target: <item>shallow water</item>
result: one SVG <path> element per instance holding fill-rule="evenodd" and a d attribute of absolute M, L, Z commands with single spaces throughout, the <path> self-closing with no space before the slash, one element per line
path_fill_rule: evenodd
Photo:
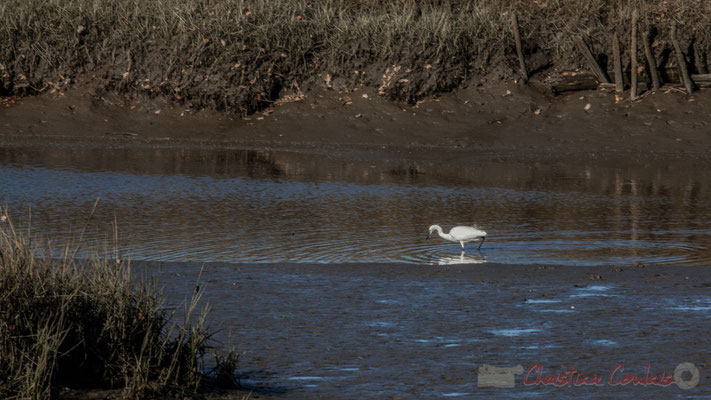
<path fill-rule="evenodd" d="M 501 266 L 431 268 L 427 266 L 386 264 L 318 265 L 290 264 L 207 264 L 200 273 L 202 263 L 173 263 L 162 265 L 149 264 L 147 270 L 166 284 L 168 298 L 180 300 L 193 289 L 198 275 L 221 326 L 217 339 L 224 343 L 235 343 L 243 356 L 240 365 L 242 384 L 259 394 L 279 393 L 279 398 L 309 399 L 398 398 L 425 399 L 447 397 L 472 398 L 538 398 L 629 399 L 708 398 L 711 388 L 711 356 L 705 338 L 711 326 L 711 283 L 705 268 L 672 268 L 648 266 L 644 268 Z M 689 390 L 651 385 L 610 385 L 627 374 L 644 375 L 647 364 L 651 375 L 673 373 L 683 361 L 694 364 L 700 375 L 699 385 Z M 572 367 L 585 376 L 598 375 L 604 382 L 598 386 L 559 386 L 535 384 L 536 372 L 525 374 L 539 364 L 543 375 L 560 374 Z M 483 366 L 510 367 L 521 366 L 512 388 L 491 387 L 481 382 Z M 605 281 L 590 281 L 590 273 L 605 275 Z M 614 372 L 621 362 L 625 371 Z"/>
<path fill-rule="evenodd" d="M 76 239 L 87 221 L 96 198 L 100 199 L 85 236 L 91 242 L 112 242 L 111 233 L 115 222 L 119 236 L 118 243 L 136 259 L 175 261 L 284 262 L 310 263 L 387 262 L 448 264 L 493 262 L 518 264 L 539 263 L 583 265 L 622 264 L 708 265 L 711 260 L 711 196 L 707 172 L 666 170 L 652 167 L 634 169 L 515 165 L 492 161 L 487 163 L 448 162 L 411 164 L 365 159 L 349 162 L 327 158 L 276 152 L 155 150 L 133 151 L 66 150 L 58 151 L 4 149 L 0 155 L 0 201 L 7 205 L 16 224 L 24 229 L 31 223 L 32 231 L 63 245 L 70 238 Z M 479 224 L 489 235 L 480 252 L 470 243 L 463 255 L 459 245 L 436 238 L 425 241 L 428 226 L 436 223 L 444 226 Z"/>

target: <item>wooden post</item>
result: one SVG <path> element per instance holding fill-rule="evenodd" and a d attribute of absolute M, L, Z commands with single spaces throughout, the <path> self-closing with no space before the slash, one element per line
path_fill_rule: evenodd
<path fill-rule="evenodd" d="M 655 58 L 652 50 L 650 41 L 651 41 L 652 32 L 651 27 L 647 29 L 643 42 L 646 59 L 648 64 L 651 77 L 652 81 L 652 86 L 654 90 L 658 90 L 661 87 L 660 80 Z"/>
<path fill-rule="evenodd" d="M 616 32 L 614 32 L 612 41 L 614 69 L 615 89 L 616 93 L 620 93 L 624 91 L 624 86 L 622 70 L 621 63 L 621 59 L 619 43 L 618 37 Z"/>
<path fill-rule="evenodd" d="M 637 98 L 638 88 L 637 54 L 637 27 L 638 13 L 635 8 L 632 15 L 631 38 L 630 48 L 631 66 L 631 87 L 630 98 L 633 100 Z"/>
<path fill-rule="evenodd" d="M 592 54 L 585 44 L 581 37 L 575 37 L 575 42 L 580 51 L 583 55 L 587 61 L 592 71 L 597 77 L 600 82 L 607 83 L 611 83 L 606 75 L 602 70 Z"/>
<path fill-rule="evenodd" d="M 520 35 L 518 22 L 517 15 L 514 11 L 512 14 L 512 25 L 515 42 L 517 54 L 519 62 L 522 78 L 524 83 L 526 83 L 528 79 L 528 74 L 522 49 L 522 45 Z"/>
<path fill-rule="evenodd" d="M 695 66 L 699 74 L 707 74 L 708 70 L 706 64 L 706 54 L 699 48 L 701 47 L 696 44 L 693 45 L 693 50 L 696 55 L 695 60 Z M 696 82 L 692 77 L 692 81 Z"/>
<path fill-rule="evenodd" d="M 676 22 L 672 23 L 670 36 L 672 41 L 680 68 L 681 68 L 682 80 L 688 94 L 691 95 L 693 91 L 691 79 L 688 70 L 684 54 L 682 53 L 681 48 L 677 39 L 676 34 Z"/>

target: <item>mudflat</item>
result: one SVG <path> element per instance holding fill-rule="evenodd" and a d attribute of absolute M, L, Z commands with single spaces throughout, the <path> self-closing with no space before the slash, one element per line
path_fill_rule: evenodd
<path fill-rule="evenodd" d="M 701 398 L 711 395 L 711 354 L 706 337 L 711 325 L 711 272 L 705 267 L 571 267 L 536 265 L 500 265 L 492 264 L 443 266 L 392 264 L 307 264 L 139 263 L 136 270 L 159 279 L 171 304 L 179 305 L 199 280 L 220 329 L 216 340 L 234 343 L 241 352 L 241 382 L 252 398 L 479 398 L 532 398 L 638 398 L 663 399 L 686 395 Z M 511 370 L 510 381 L 502 375 L 487 375 L 486 365 Z M 677 383 L 669 383 L 677 371 Z"/>
<path fill-rule="evenodd" d="M 21 99 L 11 106 L 0 109 L 0 144 L 4 147 L 42 146 L 56 148 L 155 148 L 166 147 L 210 149 L 264 149 L 285 150 L 349 158 L 404 159 L 419 161 L 485 160 L 577 163 L 582 160 L 614 166 L 619 164 L 643 167 L 675 164 L 687 168 L 707 168 L 711 163 L 711 143 L 707 139 L 711 131 L 710 92 L 698 91 L 690 98 L 672 86 L 631 101 L 606 91 L 578 92 L 552 97 L 530 87 L 509 83 L 463 89 L 411 105 L 392 102 L 381 97 L 374 90 L 361 87 L 353 91 L 313 90 L 300 100 L 277 105 L 247 117 L 185 109 L 159 99 L 126 98 L 108 95 L 100 96 L 88 89 L 76 88 L 65 94 L 51 94 Z"/>

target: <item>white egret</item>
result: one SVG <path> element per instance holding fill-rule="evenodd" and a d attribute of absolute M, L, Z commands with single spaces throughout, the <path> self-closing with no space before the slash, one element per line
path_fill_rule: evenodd
<path fill-rule="evenodd" d="M 449 233 L 445 234 L 439 225 L 433 225 L 429 227 L 429 232 L 427 236 L 428 240 L 434 231 L 437 231 L 440 237 L 446 240 L 460 243 L 463 251 L 464 247 L 464 243 L 471 242 L 481 241 L 479 245 L 478 250 L 480 249 L 487 236 L 486 232 L 475 227 L 465 226 L 457 226 L 452 228 Z"/>

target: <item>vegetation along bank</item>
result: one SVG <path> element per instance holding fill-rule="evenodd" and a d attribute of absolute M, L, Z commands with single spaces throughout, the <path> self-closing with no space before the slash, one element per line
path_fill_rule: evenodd
<path fill-rule="evenodd" d="M 362 0 L 4 0 L 0 5 L 0 96 L 11 97 L 66 90 L 72 84 L 133 96 L 163 97 L 185 106 L 246 115 L 284 99 L 297 98 L 313 84 L 343 90 L 363 85 L 375 88 L 383 97 L 412 103 L 431 95 L 507 78 L 529 79 L 544 89 L 568 90 L 587 85 L 582 74 L 571 82 L 558 80 L 581 68 L 592 73 L 594 84 L 617 78 L 624 87 L 651 87 L 656 76 L 663 82 L 684 82 L 682 64 L 697 81 L 689 83 L 691 90 L 706 83 L 711 49 L 711 2 L 692 0 L 671 1 L 551 0 L 524 1 L 482 0 L 409 0 L 387 1 Z M 653 58 L 656 73 L 648 61 Z"/>

